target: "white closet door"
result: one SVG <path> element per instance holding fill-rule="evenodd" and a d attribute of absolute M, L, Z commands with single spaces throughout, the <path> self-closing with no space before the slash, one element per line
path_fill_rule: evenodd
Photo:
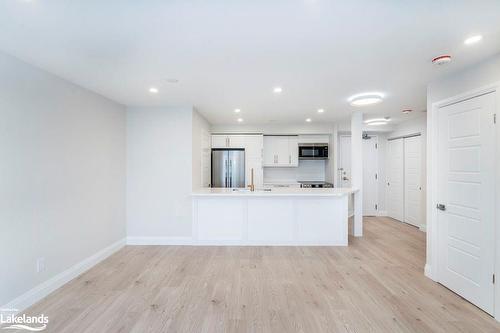
<path fill-rule="evenodd" d="M 421 155 L 421 137 L 419 136 L 404 138 L 404 222 L 417 226 L 421 225 L 421 176 L 421 168 L 422 164 Z"/>
<path fill-rule="evenodd" d="M 495 170 L 495 126 L 493 120 L 495 105 L 495 93 L 491 93 L 441 108 L 438 112 L 438 155 L 437 176 L 438 182 L 437 197 L 438 211 L 436 224 L 438 236 L 438 280 L 447 287 L 489 313 L 493 314 L 494 302 L 494 286 L 493 282 L 495 241 L 494 237 L 495 203 L 495 179 L 500 175 Z"/>
<path fill-rule="evenodd" d="M 364 139 L 363 142 L 363 215 L 368 216 L 376 216 L 378 212 L 378 156 L 377 152 L 378 146 L 378 140 L 376 136 L 373 136 L 369 139 Z"/>
<path fill-rule="evenodd" d="M 388 195 L 387 199 L 388 215 L 396 220 L 403 221 L 404 217 L 404 148 L 403 139 L 388 140 L 388 158 L 389 156 L 387 175 L 387 181 Z"/>

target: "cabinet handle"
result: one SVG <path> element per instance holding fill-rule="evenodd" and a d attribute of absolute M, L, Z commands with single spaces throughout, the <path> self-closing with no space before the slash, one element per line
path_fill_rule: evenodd
<path fill-rule="evenodd" d="M 291 155 L 289 155 L 289 164 L 291 164 Z"/>

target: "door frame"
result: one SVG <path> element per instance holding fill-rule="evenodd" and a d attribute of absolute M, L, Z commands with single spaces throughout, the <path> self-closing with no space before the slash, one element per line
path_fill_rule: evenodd
<path fill-rule="evenodd" d="M 342 147 L 342 138 L 346 137 L 351 138 L 351 134 L 339 134 L 338 139 L 339 137 L 339 142 L 338 146 L 339 148 L 338 159 L 338 163 L 336 172 L 338 176 L 338 179 L 339 187 L 341 187 L 343 180 L 342 181 L 342 176 L 340 168 L 342 165 L 343 164 L 342 159 L 342 150 L 346 148 L 344 147 Z"/>
<path fill-rule="evenodd" d="M 437 208 L 436 210 L 438 184 L 437 173 L 438 149 L 437 145 L 438 141 L 438 113 L 440 108 L 457 103 L 489 93 L 495 93 L 495 114 L 500 118 L 500 81 L 492 84 L 488 85 L 432 103 L 430 112 L 427 115 L 427 161 L 426 165 L 427 169 L 427 200 L 426 204 L 427 228 L 427 251 L 426 262 L 424 272 L 426 276 L 435 281 L 439 282 L 437 273 L 438 269 L 438 253 L 439 249 L 437 229 Z M 495 206 L 500 208 L 500 172 L 498 171 L 500 164 L 500 136 L 498 128 L 500 125 L 500 120 L 498 118 L 495 130 L 496 157 L 495 192 Z M 500 239 L 500 212 L 498 209 L 494 212 L 495 220 L 495 264 L 494 273 L 498 282 L 500 275 L 500 242 L 496 241 Z M 495 295 L 494 316 L 497 321 L 500 321 L 500 289 L 499 282 L 494 284 Z"/>
<path fill-rule="evenodd" d="M 378 150 L 379 140 L 379 136 L 376 134 L 372 135 L 368 135 L 372 138 L 375 138 L 376 142 L 377 148 L 375 148 L 375 161 L 376 175 L 375 196 L 375 200 L 377 207 L 375 211 L 375 215 L 372 216 L 381 216 L 379 208 L 380 208 L 379 197 L 379 184 L 380 178 L 379 180 L 380 175 L 379 162 L 379 154 Z M 365 187 L 363 183 L 363 192 L 367 191 L 366 190 L 366 185 Z M 366 163 L 365 156 L 363 155 L 364 162 L 362 163 Z M 364 211 L 363 213 L 364 216 L 371 216 L 369 215 L 364 215 Z M 364 140 L 363 143 L 364 145 Z"/>

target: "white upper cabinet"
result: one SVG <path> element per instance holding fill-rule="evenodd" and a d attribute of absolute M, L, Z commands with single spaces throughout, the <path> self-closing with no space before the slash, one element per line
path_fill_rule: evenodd
<path fill-rule="evenodd" d="M 316 143 L 320 143 L 329 144 L 330 138 L 330 136 L 328 135 L 299 135 L 298 138 L 298 142 L 301 143 L 305 143 L 309 144 Z"/>
<path fill-rule="evenodd" d="M 298 136 L 264 136 L 264 167 L 294 167 L 298 166 Z"/>
<path fill-rule="evenodd" d="M 245 136 L 241 135 L 212 135 L 212 148 L 245 148 Z"/>
<path fill-rule="evenodd" d="M 299 160 L 298 153 L 298 143 L 299 141 L 297 136 L 290 136 L 288 141 L 289 153 L 289 162 L 290 166 L 298 167 Z"/>

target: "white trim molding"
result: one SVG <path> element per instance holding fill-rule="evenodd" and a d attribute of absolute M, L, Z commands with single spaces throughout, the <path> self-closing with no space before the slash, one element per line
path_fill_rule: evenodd
<path fill-rule="evenodd" d="M 427 253 L 425 269 L 425 275 L 434 281 L 439 282 L 439 278 L 437 274 L 438 266 L 438 246 L 437 223 L 437 213 L 435 208 L 437 201 L 436 195 L 438 187 L 437 170 L 437 165 L 438 149 L 437 145 L 438 139 L 438 110 L 443 107 L 492 92 L 496 92 L 496 113 L 498 114 L 500 110 L 500 82 L 496 82 L 461 94 L 432 103 L 431 109 L 427 116 L 427 128 L 428 132 L 427 141 L 427 189 L 427 228 Z M 495 259 L 495 275 L 500 277 L 500 234 L 500 215 L 498 209 L 495 213 L 496 230 Z M 495 304 L 494 315 L 496 320 L 500 322 L 500 288 L 498 284 L 495 284 Z M 495 176 L 496 207 L 500 207 L 500 175 L 498 172 Z M 498 123 L 497 121 L 496 138 L 496 151 L 497 171 L 500 164 L 500 135 L 498 135 Z"/>
<path fill-rule="evenodd" d="M 387 211 L 378 211 L 377 217 L 378 216 L 383 217 L 387 217 L 388 215 L 387 216 Z"/>
<path fill-rule="evenodd" d="M 127 245 L 195 245 L 192 237 L 150 237 L 144 236 L 146 237 L 127 237 L 126 241 Z"/>
<path fill-rule="evenodd" d="M 74 265 L 68 269 L 60 273 L 35 287 L 6 304 L 0 307 L 6 309 L 15 309 L 21 312 L 50 294 L 54 291 L 80 275 L 102 261 L 121 249 L 125 244 L 125 239 L 121 239 L 87 258 Z"/>

